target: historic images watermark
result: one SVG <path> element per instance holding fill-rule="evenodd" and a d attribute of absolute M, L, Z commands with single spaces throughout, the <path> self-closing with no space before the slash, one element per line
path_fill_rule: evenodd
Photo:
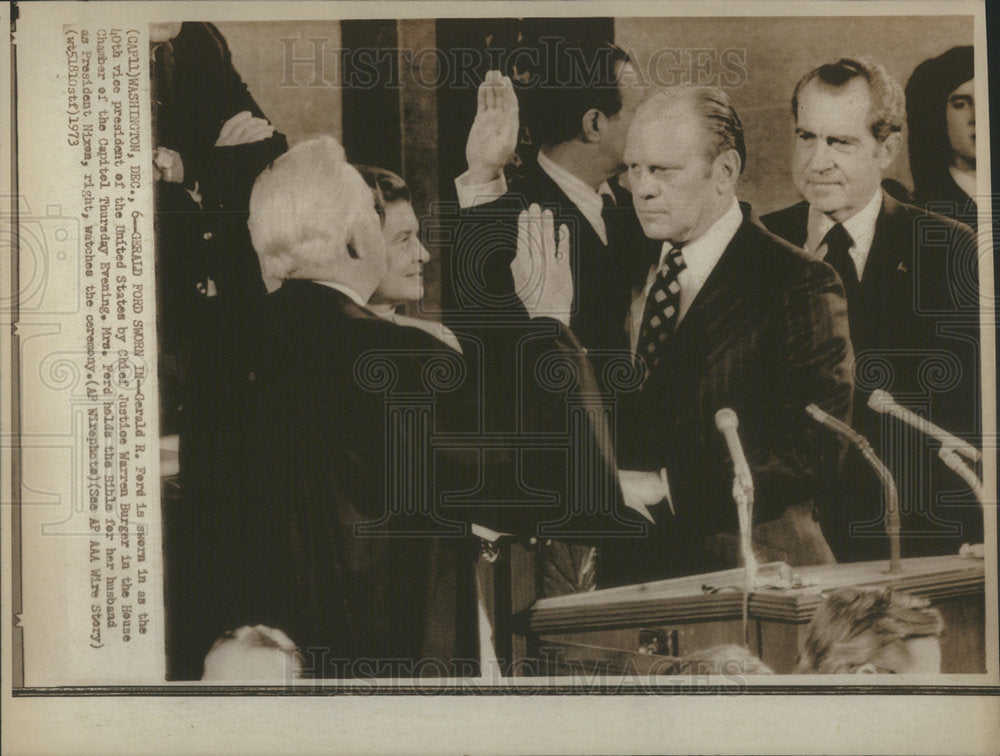
<path fill-rule="evenodd" d="M 612 49 L 587 50 L 569 45 L 562 37 L 542 37 L 537 45 L 510 48 L 375 48 L 371 47 L 339 48 L 328 37 L 277 37 L 284 56 L 280 87 L 341 88 L 345 89 L 475 87 L 479 85 L 478 72 L 489 69 L 510 72 L 522 87 L 556 90 L 569 86 L 596 86 L 600 79 L 598 73 Z M 633 69 L 623 76 L 638 85 L 661 87 L 682 85 L 713 86 L 732 89 L 742 86 L 748 79 L 748 51 L 743 48 L 663 48 L 654 51 L 638 66 L 636 54 L 629 53 Z"/>

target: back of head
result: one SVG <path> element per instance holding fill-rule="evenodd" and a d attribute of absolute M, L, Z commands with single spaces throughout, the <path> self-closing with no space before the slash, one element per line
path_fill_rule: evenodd
<path fill-rule="evenodd" d="M 972 45 L 952 48 L 936 58 L 925 60 L 916 67 L 906 86 L 906 105 L 908 128 L 908 143 L 911 172 L 913 176 L 916 196 L 922 199 L 935 199 L 934 193 L 947 173 L 951 155 L 946 119 L 946 109 L 949 95 L 962 84 L 974 78 L 974 55 Z"/>
<path fill-rule="evenodd" d="M 843 58 L 818 66 L 802 77 L 796 85 L 791 102 L 793 116 L 797 118 L 799 97 L 803 89 L 813 82 L 822 87 L 837 89 L 845 86 L 855 79 L 861 79 L 867 83 L 871 96 L 870 128 L 876 141 L 883 142 L 890 134 L 901 132 L 905 121 L 905 98 L 903 89 L 881 64 L 859 58 Z"/>
<path fill-rule="evenodd" d="M 524 121 L 536 146 L 545 144 L 553 146 L 573 140 L 582 133 L 582 120 L 587 111 L 595 109 L 610 117 L 618 113 L 622 106 L 618 76 L 620 68 L 629 60 L 626 52 L 610 42 L 596 45 L 566 38 L 544 37 L 533 46 L 520 49 L 513 62 L 517 72 L 512 72 Z"/>
<path fill-rule="evenodd" d="M 696 676 L 715 675 L 731 676 L 736 675 L 746 675 L 773 674 L 772 670 L 746 648 L 732 644 L 717 646 L 693 652 L 683 657 L 680 662 L 679 674 Z"/>
<path fill-rule="evenodd" d="M 871 589 L 843 588 L 832 592 L 818 609 L 810 624 L 797 672 L 806 673 L 849 674 L 866 671 L 893 673 L 904 671 L 909 663 L 907 642 L 923 638 L 938 638 L 943 630 L 943 621 L 939 612 L 929 606 L 929 601 L 886 588 Z"/>
<path fill-rule="evenodd" d="M 252 626 L 245 626 L 228 632 L 216 640 L 204 661 L 203 681 L 243 680 L 278 683 L 301 678 L 303 661 L 295 645 L 285 633 L 279 630 L 261 625 Z"/>
<path fill-rule="evenodd" d="M 338 256 L 347 251 L 353 227 L 361 215 L 371 207 L 367 188 L 354 168 L 346 162 L 343 147 L 332 137 L 323 135 L 298 143 L 277 159 L 257 177 L 250 198 L 248 224 L 253 245 L 260 259 L 262 274 L 271 289 L 273 282 L 290 279 L 331 280 L 330 271 Z"/>

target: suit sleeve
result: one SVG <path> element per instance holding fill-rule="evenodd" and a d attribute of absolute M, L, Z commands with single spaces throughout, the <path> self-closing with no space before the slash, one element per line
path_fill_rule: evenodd
<path fill-rule="evenodd" d="M 476 450 L 460 448 L 441 456 L 436 475 L 440 490 L 435 500 L 445 518 L 479 524 L 523 537 L 556 538 L 572 542 L 595 543 L 605 536 L 640 532 L 639 519 L 623 505 L 607 420 L 590 363 L 573 332 L 552 319 L 540 318 L 522 326 L 467 328 L 463 331 L 466 362 L 478 364 L 486 380 L 479 381 L 470 363 L 468 381 L 451 397 L 441 397 L 439 429 L 477 428 L 489 443 Z M 474 495 L 454 495 L 463 489 L 475 491 Z"/>
<path fill-rule="evenodd" d="M 849 336 L 846 302 L 842 286 L 831 267 L 822 262 L 810 262 L 803 273 L 783 289 L 782 315 L 773 334 L 774 369 L 769 414 L 773 421 L 759 424 L 755 432 L 761 436 L 749 445 L 748 460 L 752 470 L 758 507 L 755 519 L 762 521 L 778 518 L 788 505 L 805 501 L 824 501 L 837 476 L 847 446 L 838 437 L 816 424 L 804 410 L 811 402 L 838 419 L 849 423 L 853 394 L 853 352 Z"/>
<path fill-rule="evenodd" d="M 212 112 L 212 118 L 205 121 L 206 133 L 199 135 L 189 144 L 174 146 L 181 154 L 185 169 L 185 185 L 192 189 L 196 180 L 206 207 L 245 211 L 256 176 L 270 163 L 289 148 L 285 136 L 277 131 L 268 139 L 247 144 L 224 147 L 215 146 L 222 125 L 230 118 L 243 111 L 249 111 L 254 117 L 267 119 L 233 65 L 230 51 L 224 37 L 212 24 L 196 24 L 188 39 L 177 44 L 177 55 L 189 55 L 204 64 L 198 75 L 198 91 L 189 94 L 209 99 L 201 105 Z"/>

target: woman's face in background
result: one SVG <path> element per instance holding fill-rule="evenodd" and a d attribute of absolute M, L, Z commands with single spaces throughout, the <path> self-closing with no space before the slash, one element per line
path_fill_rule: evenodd
<path fill-rule="evenodd" d="M 410 202 L 402 201 L 386 205 L 382 233 L 386 244 L 388 269 L 372 298 L 372 303 L 397 304 L 418 301 L 423 297 L 422 267 L 431 257 L 419 240 L 419 223 Z"/>
<path fill-rule="evenodd" d="M 976 159 L 974 85 L 974 80 L 970 80 L 963 83 L 949 94 L 946 106 L 946 115 L 947 131 L 953 157 L 974 168 Z"/>

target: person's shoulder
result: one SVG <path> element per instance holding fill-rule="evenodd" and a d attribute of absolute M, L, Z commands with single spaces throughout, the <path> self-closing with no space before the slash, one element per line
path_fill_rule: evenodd
<path fill-rule="evenodd" d="M 971 237 L 976 234 L 971 227 L 947 216 L 931 211 L 917 205 L 906 203 L 887 195 L 884 199 L 881 214 L 889 222 L 913 231 L 917 239 L 932 239 L 937 232 L 937 238 L 941 238 L 941 232 L 947 233 L 951 238 L 958 237 Z"/>
<path fill-rule="evenodd" d="M 778 287 L 786 286 L 796 281 L 806 281 L 821 280 L 834 277 L 833 269 L 825 263 L 810 256 L 802 249 L 763 225 L 760 219 L 748 213 L 744 220 L 739 233 L 743 245 L 752 251 L 757 269 Z"/>
<path fill-rule="evenodd" d="M 808 215 L 809 206 L 807 202 L 802 201 L 795 204 L 776 211 L 763 214 L 759 216 L 760 223 L 773 233 L 783 238 L 787 238 L 800 235 L 804 236 Z"/>
<path fill-rule="evenodd" d="M 801 264 L 810 260 L 803 250 L 764 224 L 763 219 L 757 216 L 748 205 L 743 205 L 744 218 L 736 237 L 742 244 L 752 246 L 758 255 L 765 255 L 777 262 L 792 266 Z"/>
<path fill-rule="evenodd" d="M 225 38 L 219 29 L 214 24 L 206 22 L 184 22 L 178 35 L 173 41 L 174 49 L 186 49 L 196 50 L 201 54 L 210 54 L 224 59 L 229 57 L 229 49 Z"/>

